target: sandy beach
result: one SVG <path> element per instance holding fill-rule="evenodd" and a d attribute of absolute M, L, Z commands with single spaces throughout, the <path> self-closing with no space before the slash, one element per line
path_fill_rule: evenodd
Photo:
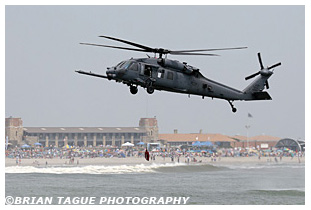
<path fill-rule="evenodd" d="M 165 159 L 162 157 L 158 157 L 154 160 L 148 161 L 141 157 L 135 157 L 119 158 L 113 157 L 115 158 L 76 158 L 73 164 L 69 164 L 70 160 L 68 159 L 52 158 L 54 159 L 21 159 L 21 166 L 39 166 L 46 166 L 46 162 L 48 166 L 62 166 L 66 165 L 70 166 L 77 165 L 81 166 L 94 165 L 105 165 L 109 166 L 118 165 L 132 165 L 143 164 L 145 165 L 157 163 L 157 164 L 161 164 L 177 162 L 177 158 L 172 162 L 170 158 L 166 157 Z M 204 163 L 223 164 L 255 164 L 276 163 L 288 163 L 299 164 L 299 160 L 298 157 L 290 158 L 292 157 L 283 157 L 281 161 L 279 157 L 277 157 L 277 162 L 276 162 L 274 157 L 261 157 L 259 160 L 258 157 L 252 156 L 254 157 L 225 157 L 217 158 L 216 161 L 211 161 L 211 158 L 205 157 L 196 157 L 198 162 L 190 162 L 190 164 Z M 9 158 L 5 158 L 5 167 L 16 166 L 16 160 Z M 185 157 L 180 157 L 179 163 L 185 163 L 186 159 Z M 305 163 L 305 157 L 300 157 L 300 163 Z"/>

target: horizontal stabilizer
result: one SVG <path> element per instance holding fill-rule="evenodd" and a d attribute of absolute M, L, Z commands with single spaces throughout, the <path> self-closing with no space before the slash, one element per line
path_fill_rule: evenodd
<path fill-rule="evenodd" d="M 254 96 L 255 100 L 272 100 L 271 96 L 266 92 L 265 91 L 263 92 L 254 92 L 252 95 Z"/>

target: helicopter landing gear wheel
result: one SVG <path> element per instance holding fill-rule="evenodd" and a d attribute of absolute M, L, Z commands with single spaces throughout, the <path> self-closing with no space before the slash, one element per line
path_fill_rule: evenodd
<path fill-rule="evenodd" d="M 234 113 L 238 110 L 234 107 L 233 102 L 232 100 L 232 102 L 228 100 L 229 103 L 232 109 L 233 114 Z"/>
<path fill-rule="evenodd" d="M 152 78 L 148 78 L 146 81 L 146 90 L 148 94 L 153 94 L 155 89 L 154 90 L 153 83 L 156 81 Z"/>
<path fill-rule="evenodd" d="M 148 94 L 153 94 L 154 92 L 154 88 L 151 86 L 147 86 L 147 89 L 146 90 Z"/>
<path fill-rule="evenodd" d="M 135 86 L 131 85 L 130 87 L 130 91 L 133 95 L 137 94 L 138 90 L 137 86 Z"/>

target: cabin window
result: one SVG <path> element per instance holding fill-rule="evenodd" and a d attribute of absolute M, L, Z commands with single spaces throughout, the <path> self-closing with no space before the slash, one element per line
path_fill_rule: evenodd
<path fill-rule="evenodd" d="M 172 80 L 173 80 L 173 72 L 168 71 L 167 74 L 167 79 Z"/>

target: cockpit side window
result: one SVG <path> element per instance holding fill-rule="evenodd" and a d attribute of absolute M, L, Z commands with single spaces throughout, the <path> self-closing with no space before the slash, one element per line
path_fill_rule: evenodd
<path fill-rule="evenodd" d="M 138 64 L 136 63 L 132 63 L 129 68 L 129 69 L 134 71 L 138 71 Z"/>

